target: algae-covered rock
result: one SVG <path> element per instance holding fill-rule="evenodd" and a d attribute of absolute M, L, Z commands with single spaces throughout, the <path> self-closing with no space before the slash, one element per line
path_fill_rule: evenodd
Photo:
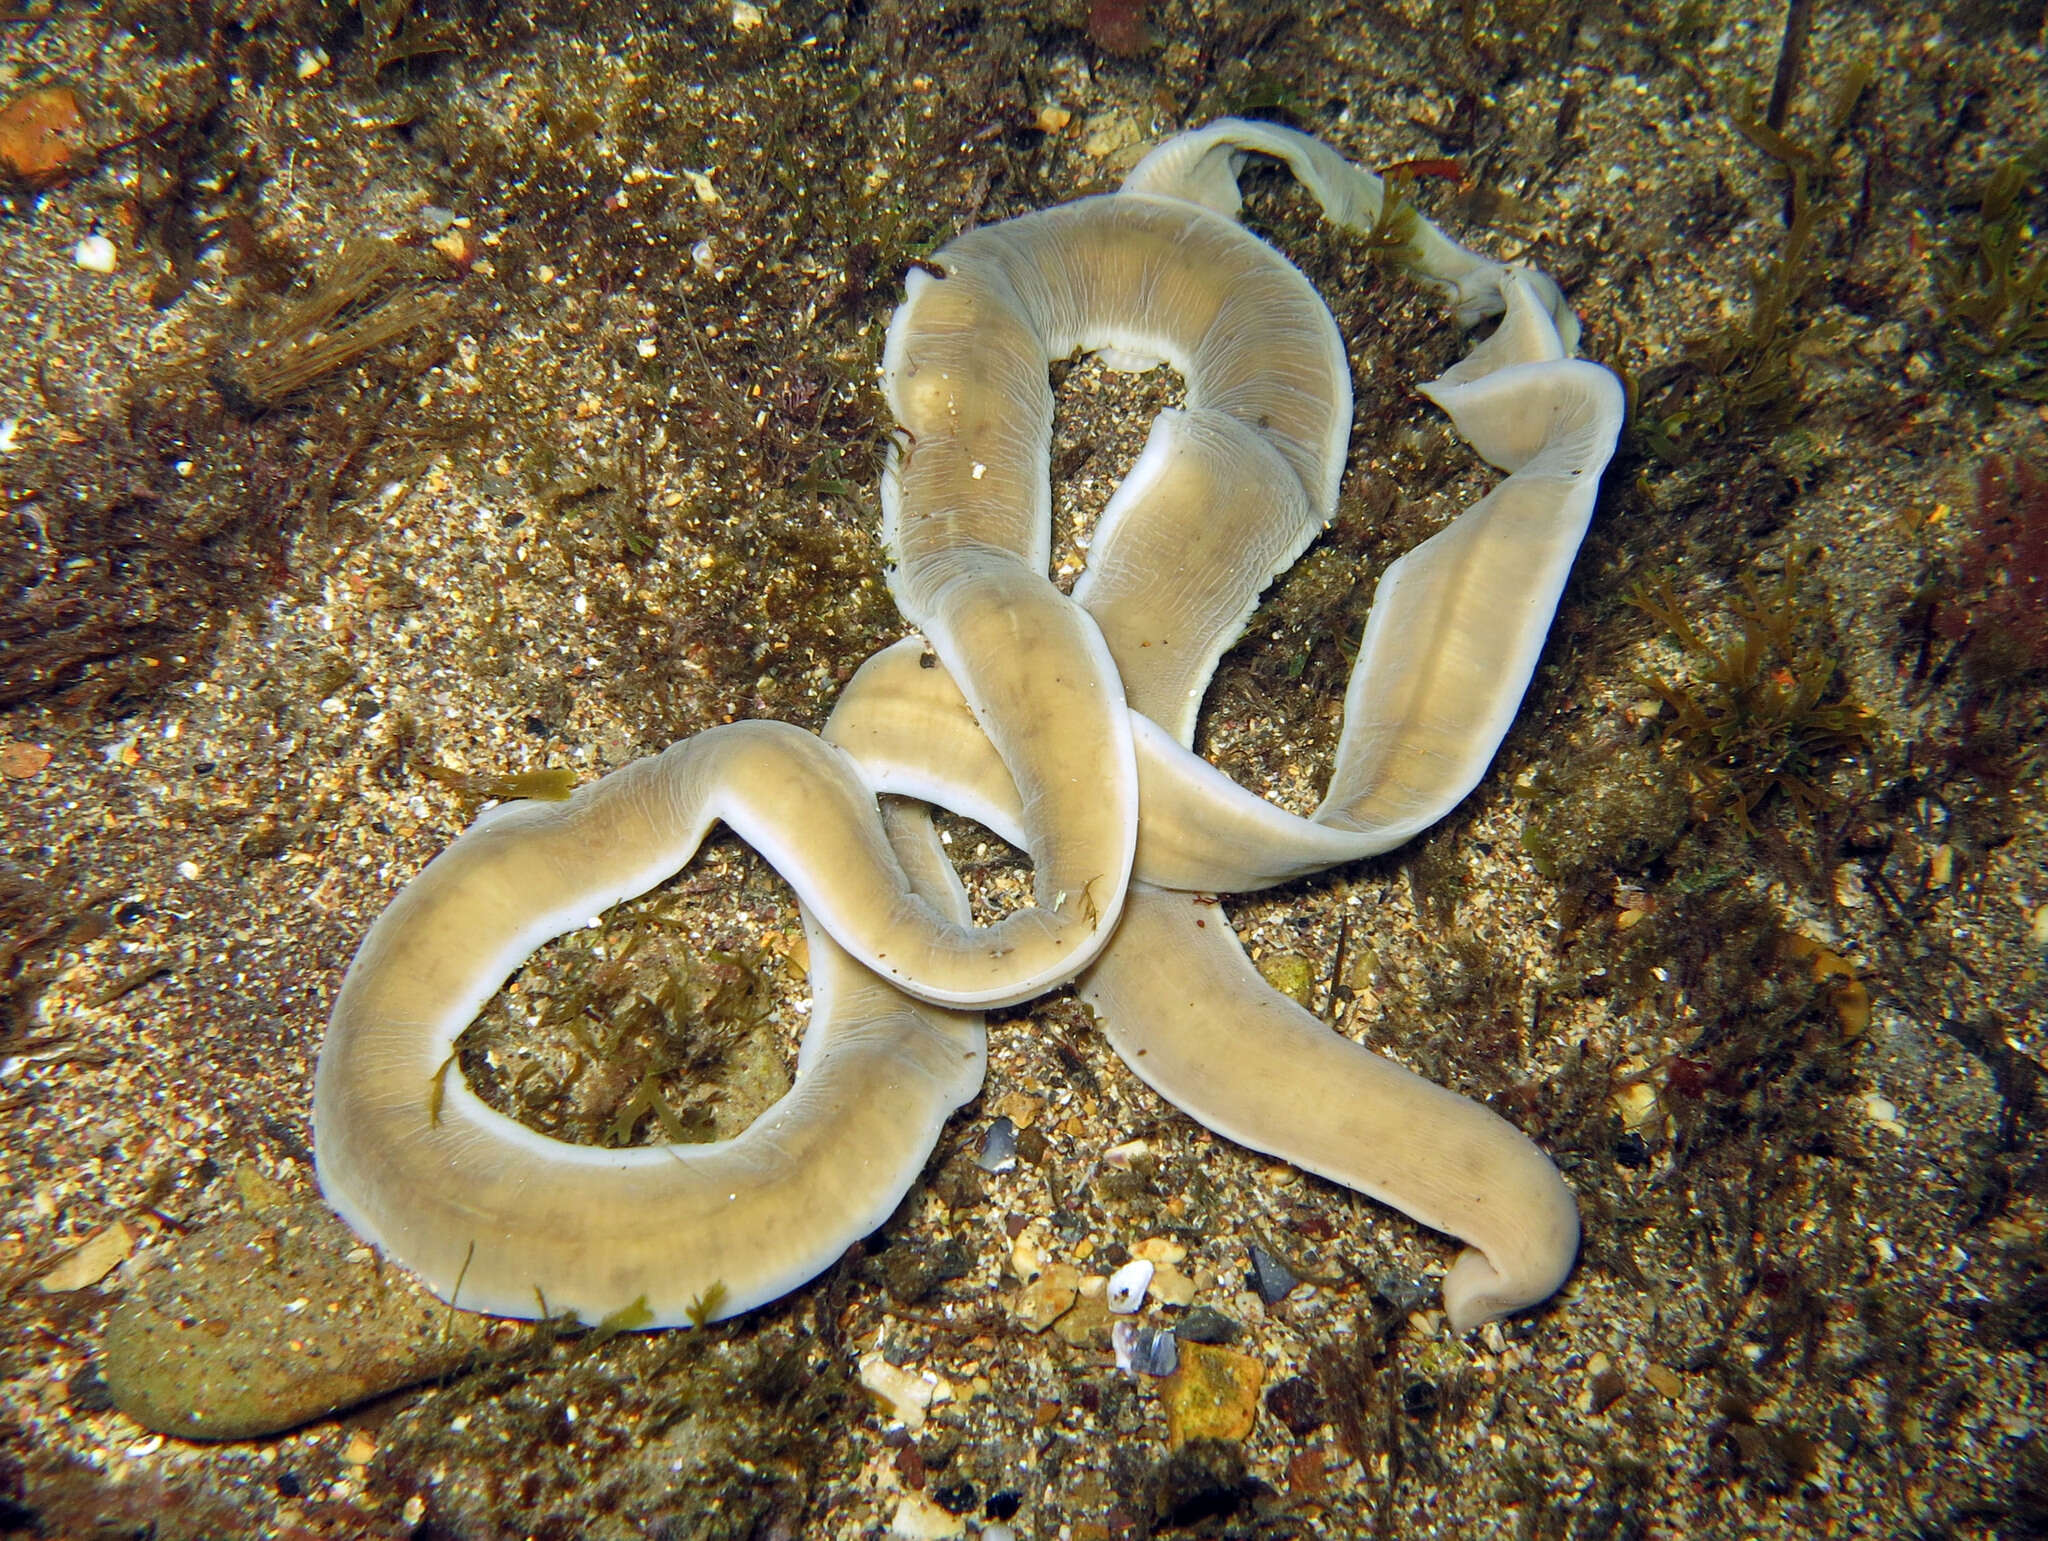
<path fill-rule="evenodd" d="M 1169 1445 L 1176 1449 L 1198 1440 L 1241 1440 L 1251 1433 L 1257 1414 L 1265 1369 L 1259 1360 L 1227 1348 L 1196 1343 L 1182 1343 L 1177 1371 L 1161 1383 L 1161 1395 L 1167 1413 Z"/>
<path fill-rule="evenodd" d="M 1527 790 L 1528 806 L 1522 837 L 1524 847 L 1543 874 L 1561 882 L 1600 872 L 1640 872 L 1671 849 L 1685 829 L 1692 808 L 1683 770 L 1650 745 L 1630 745 L 1583 755 L 1540 773 Z"/>
<path fill-rule="evenodd" d="M 291 1428 L 383 1394 L 457 1371 L 483 1353 L 513 1347 L 533 1329 L 449 1309 L 408 1275 L 383 1264 L 322 1204 L 301 1204 L 230 1219 L 180 1240 L 164 1263 L 147 1273 L 115 1311 L 109 1324 L 102 1373 L 117 1406 L 137 1422 L 157 1432 L 198 1440 L 249 1439 Z"/>

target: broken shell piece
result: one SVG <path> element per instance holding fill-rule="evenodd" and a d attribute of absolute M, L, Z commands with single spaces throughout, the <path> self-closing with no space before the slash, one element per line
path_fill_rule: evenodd
<path fill-rule="evenodd" d="M 1640 1129 L 1654 1118 L 1659 1110 L 1659 1095 L 1656 1087 L 1646 1082 L 1636 1081 L 1618 1090 L 1612 1096 L 1613 1103 L 1621 1117 L 1625 1128 L 1629 1130 Z"/>
<path fill-rule="evenodd" d="M 123 1222 L 117 1220 L 71 1250 L 62 1261 L 39 1279 L 39 1288 L 46 1293 L 63 1293 L 83 1289 L 99 1282 L 125 1259 L 133 1249 L 136 1239 Z"/>
<path fill-rule="evenodd" d="M 1143 1304 L 1155 1270 L 1153 1262 L 1140 1259 L 1126 1263 L 1109 1277 L 1107 1289 L 1107 1307 L 1113 1313 L 1125 1315 L 1137 1312 Z"/>
<path fill-rule="evenodd" d="M 87 271 L 103 274 L 112 274 L 119 265 L 118 249 L 108 237 L 95 233 L 80 240 L 73 250 L 73 260 L 76 266 Z"/>
<path fill-rule="evenodd" d="M 1008 1173 L 1016 1168 L 1017 1127 L 1008 1116 L 996 1118 L 985 1133 L 975 1162 L 982 1170 L 994 1174 Z"/>
<path fill-rule="evenodd" d="M 892 1364 L 879 1352 L 871 1352 L 861 1357 L 858 1366 L 858 1380 L 893 1418 L 913 1432 L 924 1426 L 928 1409 L 934 1399 L 935 1379 L 928 1379 Z"/>
<path fill-rule="evenodd" d="M 1179 1358 L 1176 1338 L 1171 1330 L 1151 1327 L 1127 1318 L 1112 1325 L 1111 1339 L 1118 1369 L 1135 1376 L 1141 1374 L 1157 1378 L 1169 1376 L 1178 1368 Z"/>
<path fill-rule="evenodd" d="M 1104 1153 L 1104 1158 L 1111 1167 L 1123 1170 L 1130 1170 L 1140 1162 L 1153 1156 L 1152 1148 L 1147 1141 L 1141 1138 L 1114 1145 Z"/>
<path fill-rule="evenodd" d="M 1878 1093 L 1873 1092 L 1865 1095 L 1862 1101 L 1863 1110 L 1867 1118 L 1880 1128 L 1891 1134 L 1903 1134 L 1905 1130 L 1898 1118 L 1898 1110 L 1895 1104 Z"/>

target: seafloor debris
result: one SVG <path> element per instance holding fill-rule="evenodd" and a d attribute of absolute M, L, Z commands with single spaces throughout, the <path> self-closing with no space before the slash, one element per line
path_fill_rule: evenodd
<path fill-rule="evenodd" d="M 255 331 L 245 346 L 219 359 L 210 379 L 231 409 L 245 416 L 256 416 L 443 315 L 446 302 L 440 295 L 403 281 L 408 253 L 389 241 L 359 240 L 348 243 L 308 293 L 281 309 Z"/>

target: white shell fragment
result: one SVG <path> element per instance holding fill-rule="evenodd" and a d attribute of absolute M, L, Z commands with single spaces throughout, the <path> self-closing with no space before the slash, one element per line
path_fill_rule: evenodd
<path fill-rule="evenodd" d="M 1546 1299 L 1564 1281 L 1578 1249 L 1577 1206 L 1548 1157 L 1491 1111 L 1362 1048 L 1270 988 L 1245 954 L 1216 896 L 1261 889 L 1398 846 L 1445 815 L 1484 775 L 1526 691 L 1624 415 L 1615 376 L 1573 356 L 1579 323 L 1549 277 L 1467 251 L 1418 218 L 1397 256 L 1469 325 L 1498 316 L 1496 329 L 1422 391 L 1501 477 L 1483 497 L 1381 575 L 1348 686 L 1328 794 L 1306 819 L 1264 801 L 1192 752 L 1195 721 L 1217 659 L 1241 637 L 1260 595 L 1333 517 L 1352 426 L 1351 364 L 1326 304 L 1292 263 L 1237 223 L 1237 171 L 1252 153 L 1283 160 L 1336 226 L 1359 233 L 1379 226 L 1382 182 L 1317 140 L 1273 125 L 1224 120 L 1163 142 L 1118 190 L 971 230 L 909 273 L 883 349 L 883 387 L 901 429 L 880 485 L 890 592 L 918 635 L 874 655 L 850 681 L 821 735 L 769 721 L 727 723 L 617 770 L 561 801 L 493 807 L 402 890 L 370 929 L 338 993 L 316 1073 L 314 1122 L 321 1189 L 351 1226 L 457 1306 L 515 1316 L 631 1313 L 657 1327 L 729 1317 L 798 1287 L 884 1221 L 920 1173 L 949 1115 L 980 1092 L 986 1062 L 982 1008 L 1020 1003 L 1071 980 L 1128 1066 L 1164 1097 L 1225 1137 L 1376 1198 L 1466 1243 L 1443 1283 L 1446 1312 L 1460 1332 Z M 719 821 L 754 847 L 795 889 L 808 939 L 813 1003 L 790 1092 L 733 1140 L 612 1150 L 554 1141 L 489 1108 L 465 1082 L 454 1044 L 474 1014 L 538 946 L 679 871 Z M 1051 582 L 1050 365 L 1082 351 L 1123 367 L 1164 360 L 1186 385 L 1097 521 L 1084 574 L 1069 595 Z M 974 818 L 1032 857 L 1034 902 L 977 925 L 925 805 Z M 1118 1364 L 1158 1376 L 1178 1362 L 1174 1336 L 1132 1321 L 1154 1279 L 1144 1258 L 1109 1282 Z M 992 1127 L 978 1160 L 1009 1161 Z"/>
<path fill-rule="evenodd" d="M 118 251 L 113 241 L 104 235 L 95 233 L 81 239 L 73 249 L 73 264 L 84 270 L 101 274 L 111 274 L 117 270 L 119 260 Z"/>
<path fill-rule="evenodd" d="M 1017 1163 L 1017 1129 L 1012 1119 L 1007 1116 L 999 1116 L 990 1125 L 984 1135 L 975 1162 L 983 1171 L 998 1175 L 1014 1170 Z"/>
<path fill-rule="evenodd" d="M 1156 1266 L 1150 1261 L 1139 1259 L 1125 1263 L 1108 1278 L 1106 1294 L 1107 1309 L 1112 1313 L 1123 1314 L 1135 1313 L 1143 1306 Z"/>
<path fill-rule="evenodd" d="M 913 1432 L 923 1427 L 936 1390 L 936 1379 L 919 1375 L 892 1364 L 879 1352 L 870 1352 L 859 1359 L 857 1372 L 860 1383 L 882 1406 L 891 1417 Z"/>

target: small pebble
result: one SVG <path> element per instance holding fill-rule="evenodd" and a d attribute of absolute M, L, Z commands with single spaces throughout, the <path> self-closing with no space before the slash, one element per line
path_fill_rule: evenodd
<path fill-rule="evenodd" d="M 66 86 L 47 86 L 31 89 L 12 99 L 0 112 L 0 173 L 33 187 L 49 187 L 64 181 L 84 158 L 80 154 L 85 142 L 84 127 L 76 95 Z"/>
<path fill-rule="evenodd" d="M 857 1371 L 860 1384 L 873 1395 L 889 1415 L 913 1432 L 923 1427 L 934 1396 L 935 1382 L 892 1364 L 879 1352 L 870 1352 L 860 1358 Z"/>
<path fill-rule="evenodd" d="M 80 240 L 73 249 L 73 262 L 81 269 L 102 274 L 110 274 L 116 271 L 118 264 L 118 252 L 113 242 L 102 234 L 93 234 Z"/>
<path fill-rule="evenodd" d="M 1192 1304 L 1197 1292 L 1197 1286 L 1192 1278 L 1170 1263 L 1158 1264 L 1152 1279 L 1149 1292 L 1150 1298 L 1163 1305 L 1177 1307 L 1186 1307 Z"/>
<path fill-rule="evenodd" d="M 378 1263 L 323 1203 L 229 1219 L 163 1246 L 164 1261 L 143 1275 L 111 1315 L 101 1370 L 118 1408 L 146 1428 L 188 1439 L 248 1439 L 276 1433 L 412 1384 L 453 1374 L 484 1352 L 509 1349 L 532 1334 L 532 1329 L 448 1309 L 406 1274 Z"/>
<path fill-rule="evenodd" d="M 458 273 L 467 273 L 477 260 L 480 251 L 476 238 L 467 231 L 456 229 L 446 232 L 430 241 L 430 246 L 442 255 Z M 465 367 L 474 367 L 470 360 L 465 358 Z"/>
<path fill-rule="evenodd" d="M 1432 1287 L 1413 1276 L 1397 1274 L 1384 1274 L 1374 1281 L 1374 1294 L 1398 1312 L 1404 1314 L 1417 1310 L 1433 1295 Z"/>
<path fill-rule="evenodd" d="M 1272 1306 L 1285 1299 L 1300 1283 L 1299 1278 L 1284 1261 L 1254 1241 L 1249 1248 L 1254 1287 L 1266 1305 Z"/>
<path fill-rule="evenodd" d="M 1682 1400 L 1684 1395 L 1684 1382 L 1677 1373 L 1664 1366 L 1652 1364 L 1643 1371 L 1644 1379 L 1663 1396 L 1674 1402 Z"/>
<path fill-rule="evenodd" d="M 1014 1313 L 1021 1326 L 1034 1333 L 1043 1331 L 1073 1307 L 1078 1296 L 1080 1278 L 1078 1270 L 1069 1264 L 1052 1263 L 1019 1292 Z"/>
<path fill-rule="evenodd" d="M 89 1366 L 74 1374 L 65 1387 L 67 1406 L 75 1413 L 90 1415 L 113 1410 L 115 1405 L 110 1391 L 95 1368 Z"/>
<path fill-rule="evenodd" d="M 1593 1374 L 1588 1383 L 1588 1410 L 1593 1413 L 1601 1413 L 1623 1396 L 1627 1389 L 1627 1383 L 1622 1374 L 1610 1366 Z"/>
<path fill-rule="evenodd" d="M 1901 1135 L 1906 1132 L 1898 1117 L 1898 1109 L 1891 1101 L 1876 1093 L 1869 1093 L 1863 1099 L 1863 1107 L 1866 1117 L 1874 1124 L 1891 1134 Z"/>
<path fill-rule="evenodd" d="M 889 1536 L 907 1541 L 943 1541 L 947 1538 L 965 1535 L 965 1522 L 921 1494 L 912 1493 L 904 1496 L 899 1502 L 890 1521 Z"/>
<path fill-rule="evenodd" d="M 1200 1344 L 1183 1344 L 1179 1366 L 1161 1385 L 1161 1398 L 1165 1404 L 1170 1445 L 1176 1450 L 1195 1439 L 1241 1440 L 1251 1432 L 1258 1413 L 1264 1370 L 1260 1361 L 1230 1349 Z"/>
<path fill-rule="evenodd" d="M 1107 1303 L 1109 1311 L 1118 1314 L 1136 1313 L 1143 1305 L 1156 1268 L 1152 1262 L 1140 1259 L 1126 1263 L 1109 1277 L 1107 1289 Z"/>
<path fill-rule="evenodd" d="M 1003 1489 L 991 1495 L 984 1508 L 984 1515 L 989 1520 L 1006 1522 L 1016 1516 L 1022 1506 L 1023 1494 L 1015 1489 Z M 986 1537 L 991 1533 L 985 1526 L 982 1534 Z"/>
<path fill-rule="evenodd" d="M 32 779 L 48 766 L 54 757 L 52 751 L 41 745 L 23 742 L 11 742 L 0 746 L 0 775 L 12 780 Z"/>
<path fill-rule="evenodd" d="M 1308 959 L 1293 953 L 1270 953 L 1256 963 L 1260 974 L 1271 987 L 1305 1007 L 1310 1005 L 1315 986 L 1315 969 Z"/>
<path fill-rule="evenodd" d="M 1203 1306 L 1189 1311 L 1177 1325 L 1176 1336 L 1185 1342 L 1213 1345 L 1223 1345 L 1234 1341 L 1241 1329 L 1237 1322 L 1210 1307 Z"/>
<path fill-rule="evenodd" d="M 1013 1091 L 1005 1094 L 994 1103 L 992 1110 L 997 1115 L 1011 1119 L 1020 1130 L 1030 1129 L 1044 1111 L 1045 1104 L 1041 1098 L 1023 1092 Z"/>
<path fill-rule="evenodd" d="M 1314 1381 L 1304 1376 L 1293 1376 L 1278 1382 L 1265 1393 L 1266 1409 L 1287 1428 L 1291 1435 L 1300 1438 L 1312 1433 L 1327 1420 L 1326 1403 L 1321 1391 Z"/>
<path fill-rule="evenodd" d="M 1017 1128 L 1011 1118 L 1003 1116 L 994 1120 L 984 1134 L 975 1162 L 981 1169 L 992 1174 L 1008 1173 L 1016 1168 Z"/>
<path fill-rule="evenodd" d="M 1028 1282 L 1043 1272 L 1049 1260 L 1044 1254 L 1042 1225 L 1035 1222 L 1025 1222 L 1013 1230 L 1010 1254 L 1010 1270 L 1020 1279 Z M 1021 1221 L 1023 1217 L 1013 1217 L 1013 1220 Z"/>
<path fill-rule="evenodd" d="M 1072 1309 L 1065 1312 L 1052 1324 L 1052 1333 L 1067 1343 L 1100 1351 L 1115 1321 L 1127 1318 L 1113 1318 L 1106 1303 L 1106 1280 L 1099 1275 L 1082 1280 L 1078 1298 Z"/>

